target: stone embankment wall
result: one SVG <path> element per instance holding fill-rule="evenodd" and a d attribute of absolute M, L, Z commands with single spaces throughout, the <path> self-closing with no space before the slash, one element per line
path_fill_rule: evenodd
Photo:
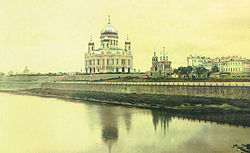
<path fill-rule="evenodd" d="M 155 94 L 176 95 L 180 95 L 200 97 L 209 97 L 220 98 L 237 99 L 250 100 L 250 82 L 156 82 L 98 82 L 56 82 L 54 83 L 42 83 L 42 88 L 45 89 L 69 90 L 75 90 L 103 92 L 124 93 L 134 93 L 141 94 L 145 93 L 150 94 Z"/>
<path fill-rule="evenodd" d="M 20 75 L 6 76 L 2 76 L 0 79 L 0 90 L 11 90 L 26 89 L 39 88 L 41 87 L 41 83 L 46 82 L 66 81 L 93 81 L 98 80 L 96 81 L 102 80 L 115 78 L 122 77 L 129 77 L 127 76 L 136 77 L 145 77 L 146 75 L 142 73 L 131 73 L 129 74 L 100 74 L 80 75 L 72 75 L 52 76 L 39 76 L 33 75 L 35 76 L 29 75 Z"/>
<path fill-rule="evenodd" d="M 120 78 L 127 77 L 146 77 L 147 75 L 143 73 L 128 73 L 130 74 L 125 73 L 123 74 L 97 74 L 81 75 L 70 75 L 66 76 L 61 80 L 67 81 L 76 80 L 81 81 L 79 80 L 84 81 L 89 81 L 102 80 L 115 78 L 122 77 Z"/>
<path fill-rule="evenodd" d="M 130 76 L 131 77 L 143 77 L 147 76 L 143 73 L 131 73 L 129 74 L 99 74 L 79 75 L 72 75 L 52 76 L 39 76 L 33 75 L 35 76 L 29 75 L 21 75 L 5 76 L 1 76 L 0 81 L 0 90 L 11 90 L 26 89 L 39 88 L 41 87 L 41 83 L 46 82 L 68 81 L 97 81 L 121 77 L 121 78 Z"/>
<path fill-rule="evenodd" d="M 41 82 L 33 81 L 26 81 L 28 82 L 20 81 L 0 81 L 0 90 L 13 90 L 26 89 L 41 88 Z"/>

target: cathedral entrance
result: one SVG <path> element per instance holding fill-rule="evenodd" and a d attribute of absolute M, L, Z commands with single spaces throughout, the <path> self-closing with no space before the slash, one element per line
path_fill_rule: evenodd
<path fill-rule="evenodd" d="M 124 74 L 125 70 L 125 69 L 126 68 L 122 67 L 122 71 Z"/>
<path fill-rule="evenodd" d="M 130 68 L 128 68 L 128 73 L 130 73 Z"/>

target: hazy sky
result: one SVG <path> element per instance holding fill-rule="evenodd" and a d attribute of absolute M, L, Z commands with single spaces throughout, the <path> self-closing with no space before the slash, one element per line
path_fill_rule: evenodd
<path fill-rule="evenodd" d="M 151 60 L 154 50 L 159 51 L 165 46 L 169 54 L 169 58 L 173 63 L 173 67 L 187 64 L 186 59 L 187 55 L 202 55 L 215 57 L 220 56 L 237 55 L 249 58 L 250 46 L 250 0 L 133 0 L 107 0 L 103 1 L 99 0 L 0 0 L 0 71 L 7 72 L 10 70 L 17 71 L 22 71 L 26 65 L 34 72 L 47 72 L 51 71 L 58 72 L 60 71 L 67 72 L 79 71 L 84 65 L 84 54 L 87 50 L 87 46 L 91 34 L 98 47 L 99 47 L 101 29 L 106 25 L 107 16 L 111 14 L 111 22 L 118 31 L 119 37 L 119 46 L 123 48 L 127 33 L 132 43 L 132 50 L 134 57 L 134 67 L 143 71 L 149 70 L 151 65 Z"/>

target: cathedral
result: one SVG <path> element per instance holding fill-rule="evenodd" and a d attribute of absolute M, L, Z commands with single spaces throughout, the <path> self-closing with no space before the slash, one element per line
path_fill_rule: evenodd
<path fill-rule="evenodd" d="M 120 48 L 118 45 L 118 32 L 111 24 L 110 19 L 109 19 L 107 24 L 101 31 L 100 42 L 101 44 L 99 48 L 95 48 L 95 44 L 92 40 L 92 37 L 88 45 L 88 51 L 85 55 L 85 72 L 88 73 L 129 73 L 133 71 L 133 56 L 131 50 L 131 43 L 128 39 L 125 41 L 125 45 L 124 49 Z"/>

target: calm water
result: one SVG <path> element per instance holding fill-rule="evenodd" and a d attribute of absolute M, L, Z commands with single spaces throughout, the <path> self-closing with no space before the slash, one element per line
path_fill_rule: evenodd
<path fill-rule="evenodd" d="M 173 153 L 188 152 L 186 153 L 209 152 L 227 153 L 236 151 L 232 147 L 233 144 L 244 144 L 249 143 L 250 128 L 239 126 L 238 127 L 201 121 L 195 121 L 174 117 L 162 112 L 134 108 L 130 108 L 114 106 L 105 106 L 70 102 L 53 98 L 44 98 L 32 96 L 25 96 L 0 93 L 0 152 L 3 153 L 106 153 L 110 152 L 115 153 Z"/>

